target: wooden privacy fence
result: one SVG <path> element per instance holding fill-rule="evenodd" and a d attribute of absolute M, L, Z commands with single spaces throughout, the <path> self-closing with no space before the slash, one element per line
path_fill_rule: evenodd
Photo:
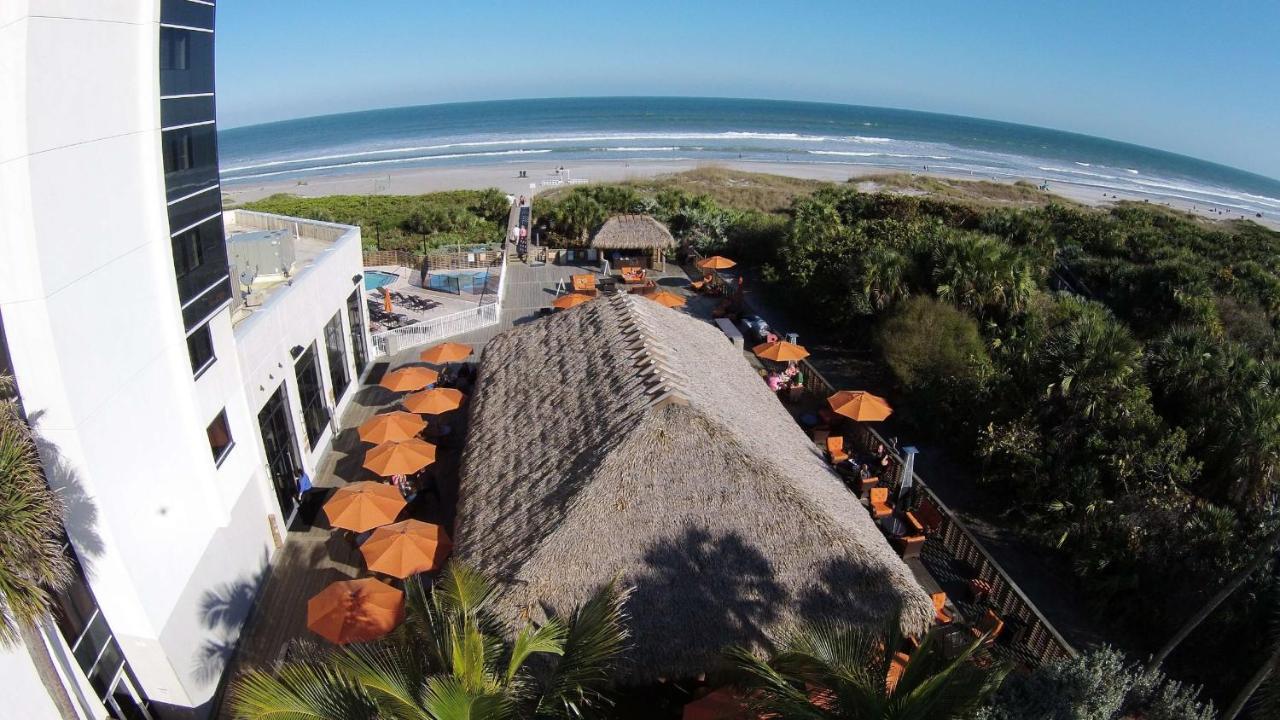
<path fill-rule="evenodd" d="M 920 511 L 921 517 L 936 518 L 936 527 L 930 529 L 926 543 L 940 544 L 945 553 L 973 571 L 972 578 L 984 581 L 992 588 L 985 601 L 1008 625 L 1022 628 L 1012 640 L 1018 645 L 1022 656 L 1039 664 L 1076 655 L 1075 649 L 1059 634 L 994 558 L 917 474 L 912 472 L 913 481 L 910 495 L 903 510 Z M 891 497 L 899 497 L 904 460 L 877 431 L 863 423 L 859 423 L 857 432 L 850 438 L 857 450 L 870 454 L 882 445 L 888 450 L 890 465 L 886 472 L 881 473 L 881 482 L 889 487 Z M 834 393 L 837 389 L 806 359 L 799 362 L 806 379 L 806 391 L 823 399 Z"/>
<path fill-rule="evenodd" d="M 415 252 L 402 250 L 363 250 L 363 265 L 367 267 L 382 266 L 395 266 L 411 268 L 417 268 L 421 262 L 423 255 Z"/>

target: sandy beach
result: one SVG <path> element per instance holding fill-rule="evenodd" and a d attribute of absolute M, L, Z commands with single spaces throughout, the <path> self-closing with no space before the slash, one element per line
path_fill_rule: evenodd
<path fill-rule="evenodd" d="M 417 168 L 368 173 L 351 173 L 315 176 L 302 180 L 232 182 L 223 186 L 223 193 L 229 205 L 247 202 L 278 193 L 287 193 L 308 197 L 351 194 L 417 194 L 457 189 L 480 189 L 494 187 L 513 195 L 537 193 L 558 186 L 553 182 L 566 177 L 579 182 L 615 182 L 678 173 L 702 167 L 714 167 L 841 183 L 855 178 L 868 180 L 864 189 L 874 189 L 874 177 L 901 172 L 895 169 L 853 166 L 834 163 L 775 163 L 742 161 L 646 160 L 630 161 L 577 161 L 559 176 L 547 163 L 519 162 L 437 168 Z M 1214 220 L 1249 219 L 1274 229 L 1280 229 L 1280 217 L 1265 215 L 1261 218 L 1244 215 L 1238 210 L 1069 183 L 1055 182 L 1050 184 L 1050 193 L 1091 206 L 1103 207 L 1122 200 L 1148 200 Z M 977 175 L 917 172 L 916 174 L 955 179 L 1014 183 L 1020 178 L 999 178 Z M 1038 185 L 1042 180 L 1028 177 L 1023 179 Z M 528 177 L 518 177 L 523 170 Z"/>

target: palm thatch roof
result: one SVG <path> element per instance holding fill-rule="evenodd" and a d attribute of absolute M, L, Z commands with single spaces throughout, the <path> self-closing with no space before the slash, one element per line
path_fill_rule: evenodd
<path fill-rule="evenodd" d="M 640 214 L 621 214 L 609 218 L 596 233 L 591 243 L 591 247 L 599 249 L 663 249 L 675 247 L 676 242 L 666 226 L 651 216 Z"/>
<path fill-rule="evenodd" d="M 624 681 L 646 683 L 660 677 L 685 677 L 717 667 L 724 647 L 739 643 L 763 652 L 778 633 L 799 620 L 833 616 L 881 625 L 901 610 L 902 630 L 918 634 L 933 620 L 932 604 L 855 498 L 832 472 L 811 442 L 731 343 L 711 325 L 633 295 L 602 296 L 573 309 L 511 330 L 493 339 L 485 350 L 471 407 L 470 429 L 461 472 L 455 555 L 496 576 L 501 587 L 498 611 L 512 620 L 568 611 L 616 576 L 635 589 L 629 605 L 634 642 Z"/>

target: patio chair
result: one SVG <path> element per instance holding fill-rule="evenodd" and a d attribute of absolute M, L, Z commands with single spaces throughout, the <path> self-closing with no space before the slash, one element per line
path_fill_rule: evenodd
<path fill-rule="evenodd" d="M 893 509 L 889 502 L 889 488 L 885 487 L 876 487 L 871 489 L 869 494 L 870 510 L 874 518 L 878 519 L 883 517 L 887 517 L 893 514 Z"/>
<path fill-rule="evenodd" d="M 596 276 L 592 274 L 576 274 L 571 277 L 574 292 L 589 295 L 593 295 L 597 294 Z"/>
<path fill-rule="evenodd" d="M 943 520 L 942 516 L 937 507 L 926 497 L 923 501 L 919 503 L 919 507 L 912 513 L 914 519 L 918 521 L 926 534 L 931 534 L 939 532 L 942 528 Z"/>
<path fill-rule="evenodd" d="M 971 634 L 976 638 L 986 637 L 983 644 L 988 645 L 994 643 L 1004 628 L 1005 623 L 993 610 L 988 609 L 983 616 L 970 630 Z"/>
<path fill-rule="evenodd" d="M 910 534 L 924 536 L 928 534 L 924 526 L 912 511 L 905 513 L 905 519 L 911 530 Z"/>
<path fill-rule="evenodd" d="M 828 436 L 826 439 L 826 445 L 829 461 L 834 465 L 849 460 L 849 456 L 844 449 L 844 438 L 841 436 Z"/>
<path fill-rule="evenodd" d="M 814 429 L 812 432 L 812 436 L 815 443 L 820 446 L 825 446 L 825 445 L 830 434 L 828 429 Z"/>
<path fill-rule="evenodd" d="M 935 613 L 935 622 L 940 625 L 952 623 L 953 617 L 945 611 L 945 605 L 948 599 L 946 593 L 941 591 L 932 593 L 931 597 Z"/>
<path fill-rule="evenodd" d="M 863 479 L 859 474 L 858 479 L 859 496 L 865 496 L 874 488 L 879 484 L 879 476 L 874 476 Z"/>
<path fill-rule="evenodd" d="M 908 535 L 894 540 L 895 549 L 897 549 L 901 558 L 905 560 L 918 557 L 920 556 L 926 537 L 922 535 Z"/>
<path fill-rule="evenodd" d="M 621 267 L 620 272 L 621 276 L 625 284 L 640 284 L 645 282 L 647 277 L 646 270 L 641 267 Z"/>

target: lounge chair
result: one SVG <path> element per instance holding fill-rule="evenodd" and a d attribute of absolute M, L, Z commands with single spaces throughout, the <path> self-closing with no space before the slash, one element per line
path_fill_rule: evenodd
<path fill-rule="evenodd" d="M 945 611 L 945 605 L 947 601 L 947 593 L 939 591 L 932 594 L 931 597 L 935 613 L 935 620 L 939 625 L 952 623 L 953 617 Z"/>
<path fill-rule="evenodd" d="M 834 465 L 849 460 L 849 456 L 844 450 L 844 438 L 841 436 L 828 436 L 826 439 L 826 445 L 829 461 Z"/>
<path fill-rule="evenodd" d="M 985 635 L 984 644 L 988 645 L 992 644 L 1004 629 L 1004 622 L 993 610 L 988 609 L 981 619 L 969 630 L 977 638 L 981 638 Z"/>
<path fill-rule="evenodd" d="M 885 487 L 876 487 L 871 489 L 869 494 L 870 510 L 873 516 L 877 519 L 890 516 L 893 512 L 893 508 L 889 503 L 889 488 Z"/>

